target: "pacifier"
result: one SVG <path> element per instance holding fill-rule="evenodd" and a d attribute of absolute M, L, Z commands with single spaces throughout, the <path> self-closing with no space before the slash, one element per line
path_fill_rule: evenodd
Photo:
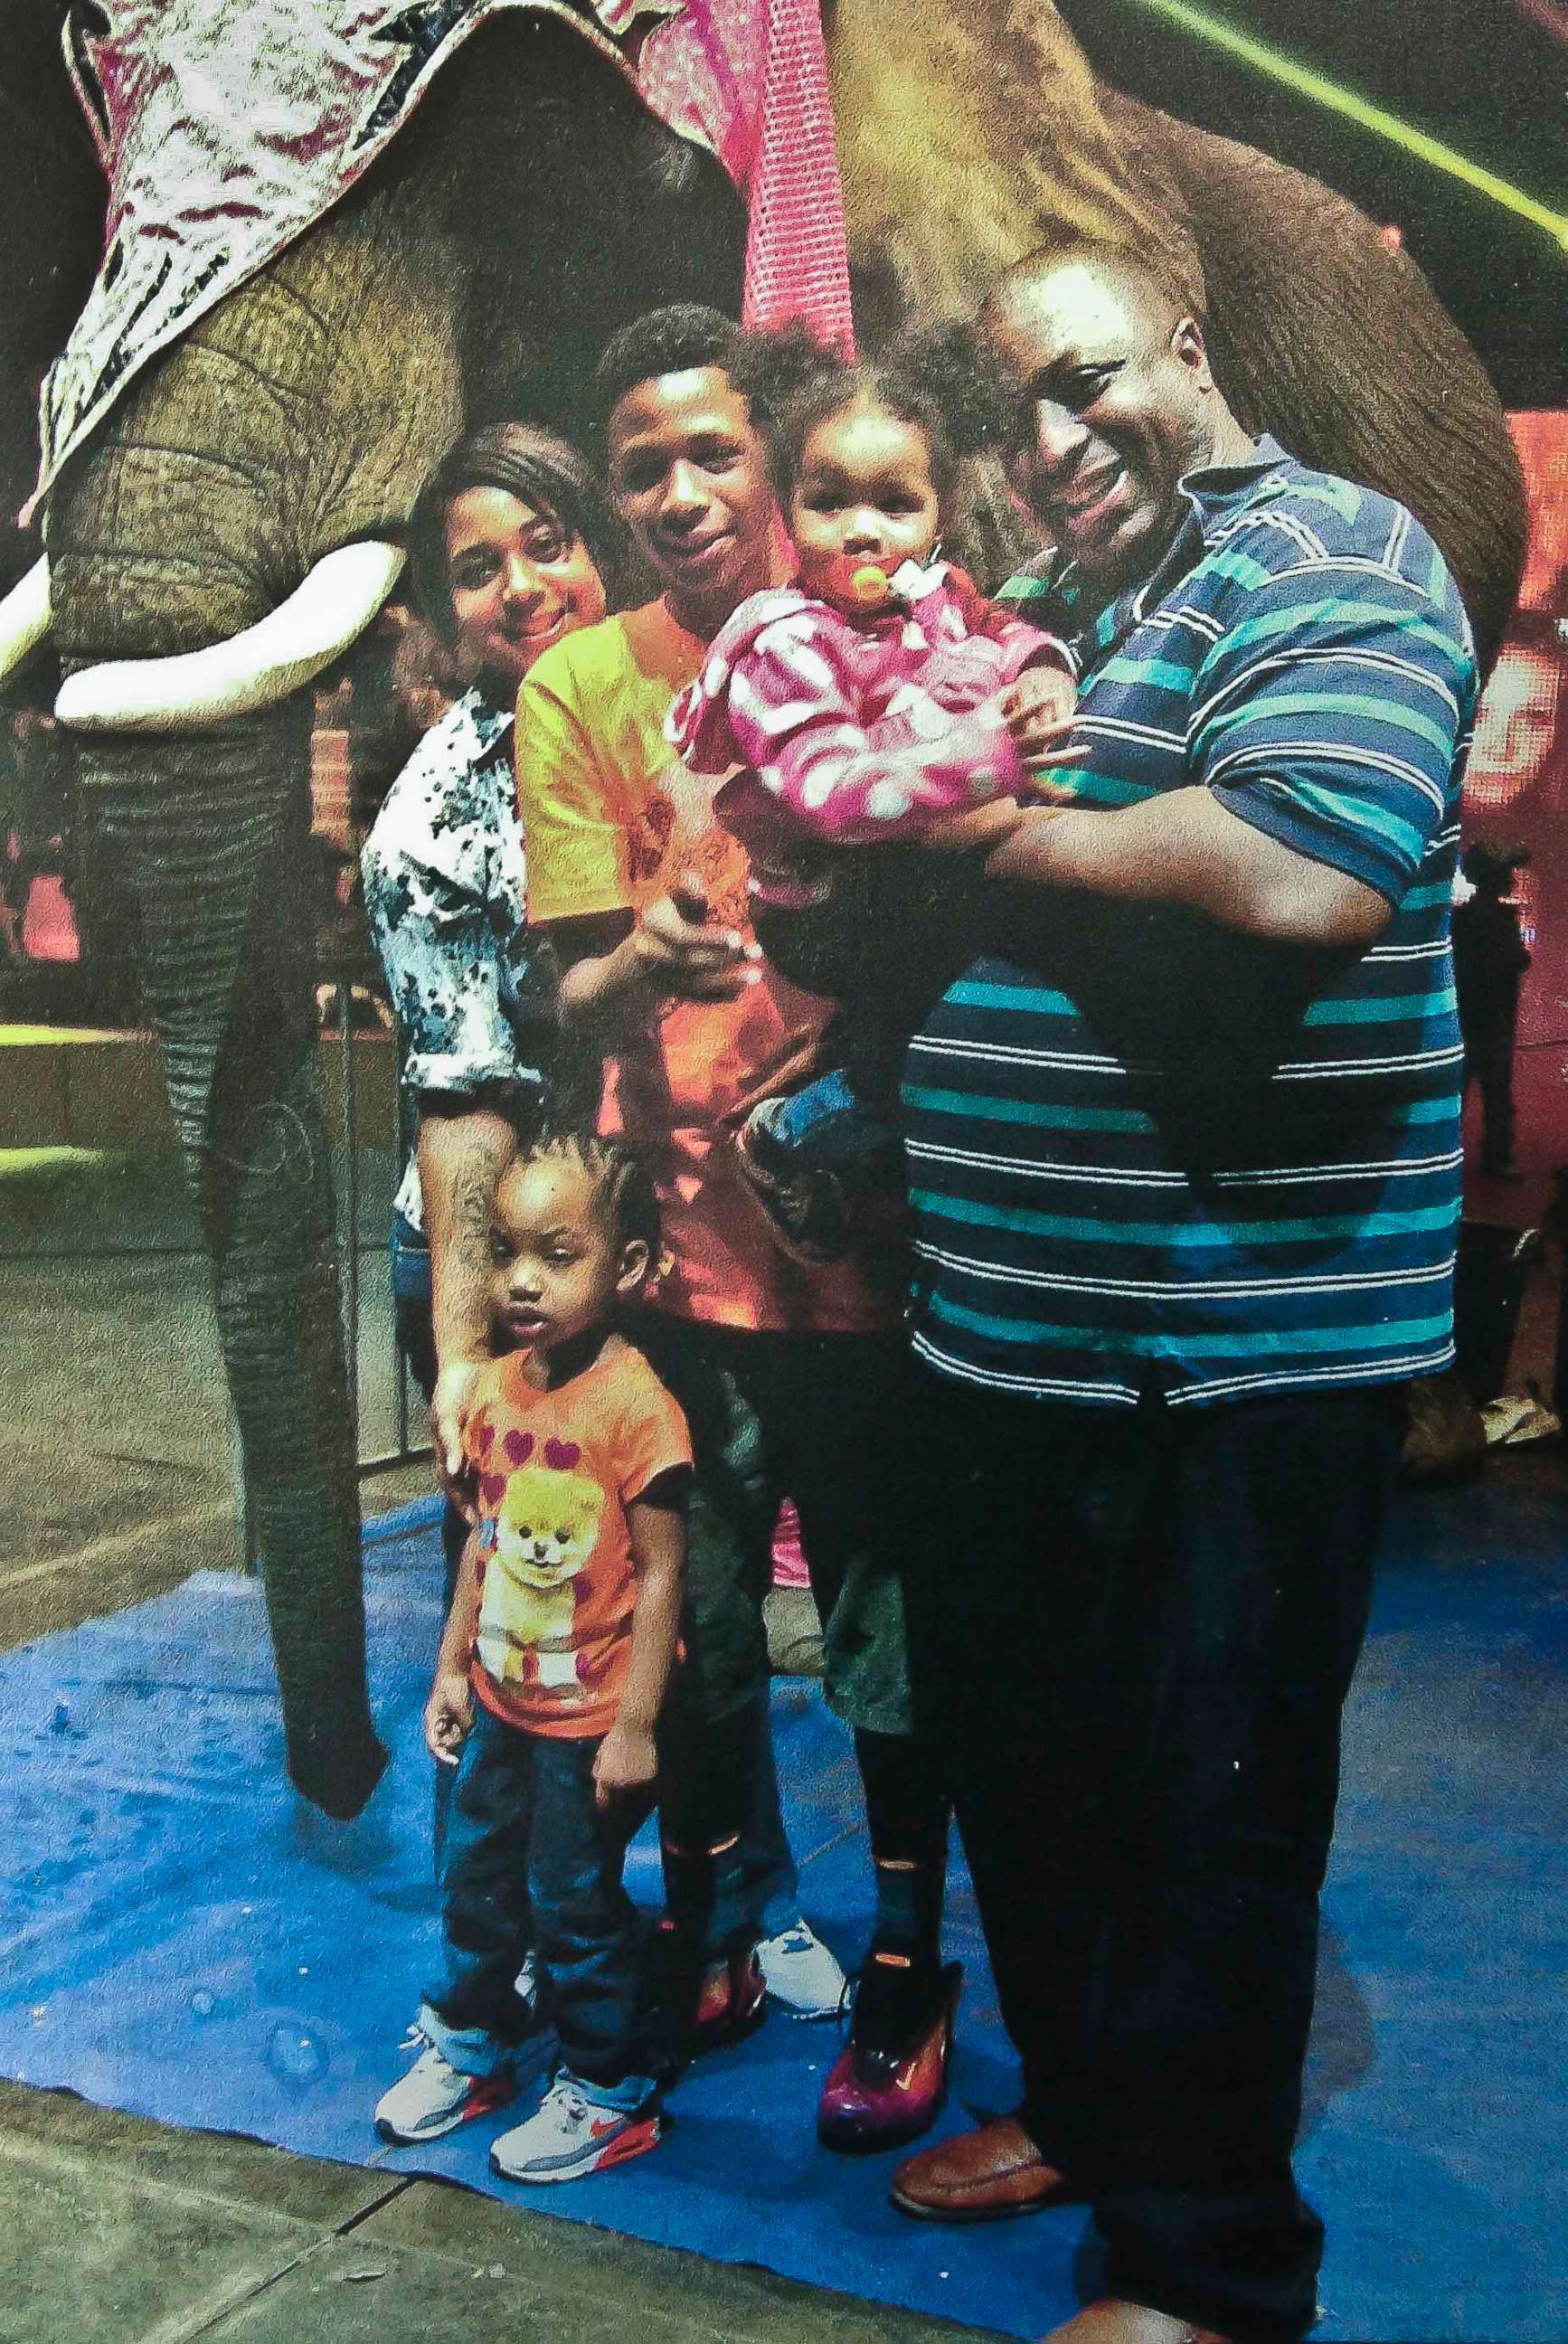
<path fill-rule="evenodd" d="M 829 597 L 848 608 L 868 612 L 881 608 L 892 598 L 891 576 L 879 563 L 856 555 L 834 555 L 824 584 Z"/>

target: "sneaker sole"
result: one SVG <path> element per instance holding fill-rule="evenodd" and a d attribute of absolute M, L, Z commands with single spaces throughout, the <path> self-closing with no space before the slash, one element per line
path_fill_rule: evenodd
<path fill-rule="evenodd" d="M 966 2208 L 932 2207 L 907 2197 L 894 2187 L 889 2187 L 888 2203 L 906 2218 L 935 2224 L 962 2226 L 1007 2220 L 1041 2213 L 1072 2201 L 1059 2191 L 1021 2203 L 995 2207 Z"/>
<path fill-rule="evenodd" d="M 373 2119 L 376 2135 L 393 2146 L 411 2146 L 440 2137 L 468 2123 L 511 2104 L 517 2095 L 517 2084 L 510 2081 L 503 2090 L 476 2093 L 454 2112 L 413 2130 L 400 2130 L 379 2115 Z"/>
<path fill-rule="evenodd" d="M 492 2150 L 490 2158 L 491 2168 L 498 2177 L 527 2186 L 551 2185 L 586 2177 L 647 2153 L 659 2145 L 664 2129 L 663 2117 L 653 2117 L 633 2126 L 607 2144 L 589 2149 L 580 2157 L 546 2171 L 512 2167 L 502 2162 Z"/>

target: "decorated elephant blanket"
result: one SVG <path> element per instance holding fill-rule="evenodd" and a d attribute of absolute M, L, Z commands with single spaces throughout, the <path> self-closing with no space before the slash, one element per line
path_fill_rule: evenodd
<path fill-rule="evenodd" d="M 505 10 L 525 8 L 571 23 L 626 77 L 667 126 L 717 155 L 749 206 L 745 315 L 754 323 L 803 315 L 826 338 L 847 346 L 850 328 L 844 227 L 817 0 L 75 0 L 66 28 L 66 60 L 98 146 L 109 187 L 104 259 L 84 313 L 42 391 L 40 480 L 25 520 L 62 467 L 142 367 L 329 210 L 396 136 L 435 75 L 473 31 Z"/>

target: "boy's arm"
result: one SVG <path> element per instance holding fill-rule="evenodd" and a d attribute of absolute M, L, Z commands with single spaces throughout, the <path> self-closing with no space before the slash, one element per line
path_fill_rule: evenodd
<path fill-rule="evenodd" d="M 744 941 L 732 930 L 706 924 L 707 903 L 700 881 L 690 875 L 640 912 L 633 907 L 627 842 L 607 795 L 590 706 L 579 706 L 582 689 L 569 662 L 552 651 L 524 682 L 519 696 L 515 740 L 519 803 L 527 844 L 527 913 L 530 928 L 549 935 L 563 972 L 558 1004 L 562 1023 L 604 1048 L 648 1026 L 663 999 L 717 1000 L 733 997 L 744 983 Z"/>
<path fill-rule="evenodd" d="M 469 1674 L 470 1660 L 478 1628 L 480 1589 L 476 1542 L 471 1535 L 466 1543 L 447 1622 L 443 1632 L 423 1722 L 427 1746 L 439 1763 L 453 1767 L 472 1720 L 472 1699 Z"/>
<path fill-rule="evenodd" d="M 637 1590 L 627 1675 L 613 1727 L 602 1743 L 594 1766 L 597 1806 L 606 1809 L 615 1796 L 652 1783 L 657 1771 L 655 1728 L 666 1690 L 676 1647 L 685 1574 L 685 1496 L 690 1474 L 683 1470 L 663 1474 L 628 1510 L 629 1532 L 637 1572 Z"/>

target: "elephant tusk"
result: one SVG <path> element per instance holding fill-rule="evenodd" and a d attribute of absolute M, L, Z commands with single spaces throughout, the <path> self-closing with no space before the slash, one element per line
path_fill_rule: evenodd
<path fill-rule="evenodd" d="M 47 555 L 42 556 L 0 602 L 0 687 L 20 668 L 51 629 L 50 582 Z"/>
<path fill-rule="evenodd" d="M 404 551 L 382 540 L 364 540 L 339 549 L 318 561 L 297 589 L 269 614 L 233 637 L 194 652 L 149 660 L 114 662 L 86 668 L 63 683 L 54 709 L 59 722 L 76 730 L 148 733 L 174 732 L 212 725 L 272 706 L 320 672 L 349 647 L 384 604 L 404 564 Z"/>

